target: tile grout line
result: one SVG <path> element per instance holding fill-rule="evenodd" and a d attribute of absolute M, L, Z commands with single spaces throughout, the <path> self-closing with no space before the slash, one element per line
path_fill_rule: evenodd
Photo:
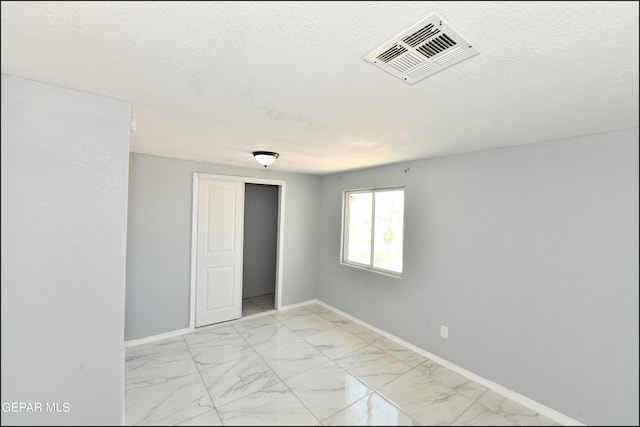
<path fill-rule="evenodd" d="M 314 345 L 306 339 L 306 337 L 301 335 L 284 324 L 289 330 L 298 336 L 304 341 L 330 360 L 334 364 L 339 368 L 353 376 L 365 386 L 370 392 L 364 396 L 349 404 L 341 408 L 337 411 L 319 421 L 321 424 L 337 415 L 339 413 L 363 399 L 370 396 L 377 392 L 372 388 L 365 383 L 357 376 L 353 374 L 337 362 L 336 360 L 320 350 Z M 315 312 L 307 308 L 309 312 L 323 318 L 320 313 Z M 323 366 L 328 365 L 328 362 L 321 365 L 312 369 L 313 370 L 318 369 Z M 345 356 L 360 349 L 356 349 L 342 355 Z M 336 328 L 330 328 L 317 333 L 321 333 Z M 297 375 L 291 377 L 290 379 L 303 374 L 307 372 L 304 372 Z M 350 332 L 342 328 L 346 332 L 352 335 Z M 335 325 L 335 327 L 341 327 L 341 325 Z M 295 396 L 295 392 L 291 391 Z M 369 346 L 368 345 L 363 347 L 363 348 Z M 297 399 L 301 400 L 300 398 Z"/>
<path fill-rule="evenodd" d="M 187 353 L 189 354 L 189 358 L 194 364 L 196 371 L 188 374 L 180 375 L 173 377 L 168 377 L 166 382 L 155 384 L 149 384 L 128 392 L 126 390 L 126 377 L 127 373 L 126 362 L 141 361 L 146 364 L 150 361 L 145 359 L 154 359 L 175 353 L 180 353 L 186 350 L 182 348 L 164 349 L 158 352 L 131 359 L 127 361 L 125 355 L 125 403 L 126 401 L 126 395 L 137 392 L 144 392 L 151 388 L 162 386 L 166 384 L 194 374 L 199 372 L 197 365 L 194 359 L 189 346 L 184 338 L 184 335 L 180 335 L 180 339 L 186 348 Z M 184 422 L 201 415 L 200 414 L 184 420 L 178 422 Z M 125 408 L 125 426 L 127 422 L 126 405 Z M 205 413 L 210 411 L 205 411 Z"/>
<path fill-rule="evenodd" d="M 427 361 L 430 361 L 434 363 L 438 363 L 428 358 L 423 356 L 425 360 L 414 366 L 410 369 L 394 378 L 390 380 L 378 387 L 374 389 L 368 386 L 359 376 L 354 373 L 350 372 L 348 369 L 343 367 L 350 375 L 352 375 L 362 382 L 375 393 L 382 388 L 387 385 L 396 380 L 400 377 L 407 374 L 412 371 L 416 371 L 427 376 L 432 379 L 444 386 L 450 389 L 455 393 L 470 400 L 471 404 L 454 420 L 452 424 L 469 410 L 489 389 L 485 387 L 485 389 L 479 396 L 474 399 L 471 399 L 459 392 L 454 388 L 444 383 L 433 375 L 417 370 L 418 367 L 422 365 Z M 377 349 L 392 357 L 401 362 L 407 364 L 405 360 L 401 359 L 395 355 L 382 348 L 375 346 L 373 342 L 368 344 L 368 346 L 372 346 Z M 362 349 L 357 349 L 345 354 L 343 357 L 351 354 Z M 413 419 L 413 417 L 409 416 L 402 408 L 398 406 L 399 411 L 400 410 L 408 416 Z M 486 408 L 483 404 L 482 406 L 498 415 L 503 416 L 497 413 L 489 408 Z M 408 351 L 417 354 L 419 354 L 408 348 L 404 348 Z M 471 382 L 477 385 L 474 381 L 467 379 L 467 382 Z M 330 312 L 339 316 L 341 315 L 332 311 Z M 378 393 L 378 395 L 387 400 L 384 396 Z M 322 318 L 322 313 L 315 313 L 321 316 Z M 334 361 L 336 363 L 342 367 L 339 363 Z M 344 328 L 343 328 L 347 332 L 351 333 Z M 342 324 L 338 325 L 338 326 L 342 327 Z M 355 336 L 352 332 L 351 334 Z"/>
<path fill-rule="evenodd" d="M 316 416 L 322 426 L 325 421 L 330 419 L 345 409 L 363 399 L 369 396 L 374 393 L 374 390 L 369 387 L 363 382 L 359 378 L 355 377 L 364 384 L 371 392 L 335 412 L 321 420 Z M 306 338 L 295 331 L 289 328 L 289 330 L 298 336 L 309 345 L 315 349 L 321 354 L 329 359 L 329 361 L 351 375 L 351 373 L 344 368 L 332 358 L 320 350 L 316 348 L 313 344 L 306 340 Z M 308 371 L 314 370 L 330 364 L 327 362 Z M 301 373 L 291 377 L 288 379 L 294 378 L 297 376 L 305 374 L 306 372 Z M 298 399 L 301 400 L 295 393 L 293 390 L 291 390 Z M 312 313 L 317 315 L 319 314 L 309 310 Z M 288 328 L 287 324 L 283 325 Z M 289 385 L 285 383 L 288 386 Z"/>
<path fill-rule="evenodd" d="M 430 361 L 439 365 L 447 369 L 449 369 L 428 358 L 424 356 L 420 355 L 425 358 L 425 360 L 416 365 L 412 367 L 407 371 L 401 374 L 397 377 L 388 381 L 376 389 L 372 389 L 373 391 L 386 400 L 388 400 L 382 395 L 378 393 L 378 390 L 396 380 L 401 376 L 405 375 L 412 371 L 417 371 L 422 374 L 426 375 L 437 382 L 453 391 L 455 393 L 470 400 L 471 404 L 453 421 L 451 425 L 460 418 L 483 396 L 489 391 L 489 387 L 485 387 L 485 389 L 479 396 L 474 399 L 469 398 L 454 388 L 446 384 L 434 376 L 420 371 L 416 369 L 427 361 Z M 408 363 L 403 359 L 401 359 L 397 356 L 387 351 L 386 349 L 378 347 L 374 345 L 375 341 L 368 344 L 375 348 L 382 351 L 386 354 L 405 364 Z M 501 414 L 496 412 L 482 404 L 478 403 L 484 408 L 499 416 L 503 417 L 509 421 L 513 421 Z M 343 368 L 350 374 L 354 376 L 363 382 L 360 377 L 351 372 L 347 369 Z M 403 346 L 403 350 L 405 350 L 414 353 L 419 355 L 419 354 L 412 350 Z M 404 413 L 412 419 L 415 419 L 408 415 L 402 408 L 398 406 L 398 409 Z M 354 353 L 359 350 L 355 350 L 345 354 L 344 356 Z M 467 378 L 468 382 L 479 384 L 474 381 Z M 355 336 L 356 335 L 347 330 L 343 327 L 345 331 L 350 333 Z M 330 311 L 332 313 L 339 315 L 341 314 Z M 315 313 L 317 314 L 322 317 L 322 313 Z M 342 324 L 337 325 L 342 327 Z"/>
<path fill-rule="evenodd" d="M 456 390 L 452 388 L 438 380 L 430 374 L 426 374 L 416 369 L 427 361 L 431 361 L 432 360 L 422 356 L 426 359 L 415 366 L 411 366 L 409 370 L 388 381 L 379 387 L 375 389 L 366 384 L 359 376 L 351 372 L 346 368 L 341 365 L 332 358 L 330 358 L 334 363 L 344 370 L 349 374 L 353 376 L 363 383 L 363 384 L 372 391 L 362 398 L 341 409 L 335 413 L 321 421 L 325 421 L 333 417 L 343 410 L 365 398 L 371 396 L 372 394 L 376 394 L 385 400 L 390 401 L 383 395 L 378 393 L 378 390 L 396 380 L 402 376 L 407 374 L 412 371 L 416 371 L 419 373 L 426 375 L 446 387 L 450 389 L 455 393 L 460 395 L 466 397 L 460 393 Z M 399 361 L 408 365 L 407 362 L 384 349 L 376 346 L 372 343 L 368 343 L 364 348 L 371 346 L 381 351 L 395 359 Z M 487 388 L 480 396 L 471 402 L 468 408 L 465 409 L 462 414 L 456 418 L 456 420 L 462 416 L 465 412 L 469 410 L 478 399 L 487 392 Z M 412 420 L 417 421 L 404 410 L 399 406 L 393 405 L 395 406 Z M 344 354 L 344 355 L 340 357 L 345 357 L 356 352 L 362 349 L 356 349 Z M 344 331 L 357 338 L 357 336 L 344 328 L 341 324 L 336 325 L 341 327 Z M 343 317 L 338 313 L 332 311 L 328 311 L 341 317 Z M 321 313 L 312 312 L 319 316 L 324 318 Z M 407 351 L 417 354 L 413 350 L 406 348 Z M 306 337 L 302 337 L 306 341 Z M 308 343 L 313 346 L 310 342 Z M 330 356 L 324 354 L 328 357 Z"/>
<path fill-rule="evenodd" d="M 240 331 L 234 326 L 241 323 L 233 321 L 227 325 L 231 326 L 235 333 L 249 346 L 256 356 L 260 359 L 287 388 L 295 397 L 309 412 L 319 423 L 321 422 L 317 416 L 302 402 L 300 398 L 276 372 L 270 366 L 240 332 Z M 201 368 L 195 359 L 191 347 L 185 338 L 185 335 L 191 335 L 189 334 L 185 334 L 180 336 L 182 342 L 186 347 L 191 359 L 194 364 L 199 377 L 210 399 L 214 409 L 219 419 L 223 426 L 224 422 L 212 397 L 201 372 L 204 367 Z M 284 323 L 281 320 L 274 317 L 274 319 L 291 332 L 315 349 L 315 347 L 295 331 L 290 328 Z M 164 350 L 160 352 L 145 356 L 140 358 L 145 358 L 151 356 L 155 356 L 159 354 L 167 354 L 184 350 L 180 349 L 173 349 L 171 350 Z M 260 390 L 257 391 L 228 402 L 219 406 L 224 406 L 245 397 L 255 394 Z M 322 354 L 334 363 L 344 370 L 335 360 L 322 352 L 318 350 L 320 354 Z M 206 338 L 192 344 L 201 344 L 206 341 L 216 339 L 214 338 Z M 179 422 L 185 422 L 204 414 L 209 411 L 203 413 Z M 312 314 L 319 314 L 307 309 L 305 310 Z M 301 315 L 306 315 L 306 313 Z M 214 327 L 213 329 L 218 329 Z M 239 320 L 243 319 L 235 319 Z"/>
<path fill-rule="evenodd" d="M 357 325 L 359 324 L 345 317 L 348 322 L 334 321 L 330 319 L 335 315 L 343 317 L 340 313 L 335 312 L 329 308 L 325 307 L 321 304 L 317 304 L 323 311 L 315 311 L 309 308 L 312 304 L 307 304 L 300 307 L 302 312 L 296 315 L 290 316 L 286 316 L 283 320 L 277 317 L 280 313 L 277 309 L 274 314 L 267 314 L 263 317 L 270 316 L 276 323 L 267 323 L 264 325 L 279 325 L 295 335 L 299 339 L 301 343 L 305 343 L 311 347 L 345 373 L 352 376 L 362 383 L 369 391 L 362 397 L 341 408 L 335 412 L 321 420 L 302 400 L 287 383 L 271 366 L 248 340 L 239 329 L 239 325 L 243 324 L 245 319 L 236 319 L 242 322 L 233 321 L 228 323 L 235 335 L 240 337 L 249 347 L 258 358 L 285 387 L 308 412 L 317 421 L 321 424 L 334 417 L 341 412 L 366 398 L 371 398 L 374 394 L 388 402 L 413 421 L 417 421 L 414 417 L 409 415 L 402 407 L 398 406 L 379 392 L 379 390 L 410 372 L 414 371 L 431 379 L 453 391 L 453 392 L 470 400 L 471 404 L 453 420 L 453 424 L 459 420 L 477 403 L 490 412 L 502 417 L 514 423 L 514 421 L 478 402 L 487 392 L 492 389 L 485 386 L 485 390 L 474 399 L 466 395 L 459 392 L 457 388 L 451 387 L 432 374 L 436 374 L 430 370 L 424 371 L 418 368 L 425 365 L 428 360 L 447 369 L 447 367 L 407 347 L 399 345 L 403 350 L 421 356 L 424 360 L 414 366 L 406 361 L 410 357 L 408 356 L 401 360 L 400 355 L 393 354 L 382 347 L 375 346 L 375 343 L 380 342 L 379 345 L 384 345 L 378 338 L 371 341 L 360 338 L 357 334 L 348 330 L 345 326 L 351 322 Z M 393 359 L 408 365 L 410 365 L 410 369 L 405 372 L 398 375 L 375 388 L 370 386 L 358 375 L 357 375 L 336 360 L 347 357 L 357 357 L 356 353 L 368 347 L 374 349 L 389 356 Z M 328 331 L 335 330 L 336 327 L 340 327 L 341 331 L 351 337 L 364 342 L 363 346 L 348 351 L 338 357 L 330 356 L 310 342 L 308 338 Z M 303 316 L 308 316 L 312 317 L 312 315 L 326 321 L 321 328 L 323 329 L 315 329 L 316 332 L 304 336 L 297 331 L 292 329 L 285 321 Z M 199 377 L 209 397 L 215 411 L 221 424 L 225 425 L 220 414 L 220 412 L 203 377 L 202 371 L 211 367 L 200 367 L 196 361 L 191 347 L 187 341 L 186 336 L 193 333 L 182 335 L 179 341 L 186 346 L 191 361 L 195 366 Z M 182 351 L 181 349 L 171 349 L 149 354 L 134 359 L 144 359 L 161 355 Z M 251 396 L 263 390 L 259 390 L 220 405 L 221 407 L 243 398 Z M 185 422 L 206 414 L 208 411 L 190 418 L 180 421 L 180 423 Z M 206 338 L 193 344 L 201 344 L 206 341 L 216 339 L 215 335 L 213 338 Z M 364 328 L 381 337 L 386 338 L 375 331 L 370 329 L 363 325 L 359 325 Z M 314 330 L 314 327 L 308 328 L 299 328 L 300 332 Z M 329 364 L 324 362 L 320 366 L 314 367 L 307 371 L 316 369 Z M 467 378 L 468 382 L 482 386 L 484 385 Z M 305 373 L 301 372 L 286 379 L 289 380 Z M 268 348 L 275 348 L 281 346 L 278 344 Z M 534 410 L 537 416 L 543 415 Z M 126 407 L 125 409 L 125 424 L 126 422 Z M 458 388 L 464 386 L 463 382 Z M 332 316 L 325 317 L 328 313 Z M 325 323 L 330 322 L 332 326 L 328 327 L 329 323 Z M 387 338 L 391 343 L 395 342 Z M 125 353 L 125 363 L 127 358 Z M 242 359 L 241 357 L 233 360 Z M 256 316 L 257 319 L 262 316 Z M 251 330 L 251 324 L 248 330 Z M 451 372 L 457 373 L 455 370 Z"/>
<path fill-rule="evenodd" d="M 193 354 L 191 348 L 184 338 L 183 335 L 183 339 L 191 356 L 192 361 L 195 366 L 201 381 L 208 395 L 213 406 L 213 410 L 215 411 L 217 416 L 220 421 L 222 426 L 225 425 L 220 414 L 207 385 L 202 376 L 202 374 Z M 187 421 L 196 417 L 193 417 L 186 420 L 182 421 L 183 422 Z"/>
<path fill-rule="evenodd" d="M 218 407 L 210 393 L 208 388 L 202 377 L 201 371 L 194 357 L 194 363 L 195 363 L 201 378 L 216 410 L 217 411 Z M 238 331 L 233 325 L 234 324 L 229 324 L 237 335 L 240 338 L 245 341 L 251 350 L 259 357 L 260 357 L 255 350 Z M 245 397 L 253 394 L 257 392 L 257 391 L 248 395 L 239 397 L 233 400 L 231 400 L 219 406 L 221 407 L 234 402 Z M 227 361 L 225 362 L 235 362 L 247 356 L 240 356 Z M 197 344 L 200 344 L 205 341 L 213 340 L 216 338 L 211 338 L 211 339 L 198 342 Z M 202 370 L 211 369 L 215 367 L 210 367 L 204 368 L 203 366 Z M 222 418 L 218 412 L 219 417 L 222 423 Z"/>
<path fill-rule="evenodd" d="M 261 310 L 258 312 L 245 315 L 243 313 L 242 317 L 250 316 L 250 315 L 262 313 L 266 311 L 275 310 L 275 294 L 263 294 L 265 295 L 261 295 L 254 297 L 243 298 L 242 300 L 243 306 L 244 308 L 244 301 L 248 301 L 252 303 L 257 306 Z M 259 298 L 267 295 L 272 296 L 273 296 L 273 301 L 271 305 L 272 306 L 268 308 L 264 308 L 261 304 L 258 304 L 254 299 Z"/>
<path fill-rule="evenodd" d="M 454 420 L 453 421 L 450 425 L 454 425 L 457 420 L 458 420 L 474 406 L 474 404 L 476 404 L 478 399 L 484 395 L 488 390 L 487 388 L 483 393 L 478 396 L 475 400 L 473 400 L 471 404 Z"/>
<path fill-rule="evenodd" d="M 300 402 L 316 419 L 321 424 L 325 421 L 333 417 L 342 411 L 360 400 L 365 397 L 369 396 L 376 392 L 364 383 L 365 387 L 370 390 L 370 393 L 344 407 L 341 408 L 337 411 L 329 416 L 324 418 L 321 420 L 315 414 L 289 386 L 284 379 L 283 379 L 274 371 L 276 375 L 289 390 Z M 339 368 L 351 375 L 353 375 L 334 360 L 334 359 L 318 349 L 313 344 L 306 340 L 306 337 L 301 335 L 286 324 L 280 320 L 276 318 L 284 327 L 297 336 L 329 360 L 329 362 L 324 363 L 321 365 L 313 368 L 310 370 L 314 370 L 326 365 L 330 362 L 334 364 Z M 305 310 L 309 311 L 309 314 L 314 314 L 319 316 L 319 313 L 314 312 L 308 308 Z M 307 372 L 302 372 L 287 379 L 295 378 L 300 375 L 302 375 Z M 307 314 L 302 314 L 299 316 L 293 316 L 296 317 L 304 316 Z M 265 363 L 273 370 L 266 361 Z M 262 359 L 259 353 L 258 356 Z M 358 381 L 361 380 L 357 377 Z M 320 333 L 325 331 L 321 331 Z"/>
<path fill-rule="evenodd" d="M 258 351 L 247 341 L 245 337 L 241 335 L 239 331 L 236 329 L 237 332 L 254 351 L 260 359 L 274 374 L 287 389 L 300 403 L 309 413 L 313 417 L 314 417 L 319 424 L 321 421 L 307 406 L 293 390 L 289 386 L 285 381 L 262 357 Z M 296 333 L 290 329 L 283 323 L 279 319 L 275 318 L 282 326 L 288 329 L 292 332 Z M 259 390 L 244 397 L 252 395 L 261 391 Z"/>

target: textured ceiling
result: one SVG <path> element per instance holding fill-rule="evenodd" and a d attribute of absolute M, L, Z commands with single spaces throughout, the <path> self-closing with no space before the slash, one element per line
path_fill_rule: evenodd
<path fill-rule="evenodd" d="M 2 72 L 131 101 L 138 128 L 131 138 L 131 151 L 254 168 L 259 167 L 250 154 L 254 150 L 280 151 L 281 157 L 270 169 L 320 174 L 401 161 L 639 126 L 638 2 L 181 2 L 2 2 L 1 24 Z M 363 56 L 430 13 L 436 11 L 479 49 L 480 54 L 411 86 L 365 62 Z"/>

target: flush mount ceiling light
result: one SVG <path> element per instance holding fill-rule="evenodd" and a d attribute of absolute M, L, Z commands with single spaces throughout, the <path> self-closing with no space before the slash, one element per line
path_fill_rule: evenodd
<path fill-rule="evenodd" d="M 279 153 L 274 152 L 270 151 L 255 151 L 251 154 L 253 154 L 257 162 L 264 166 L 265 168 L 270 165 L 274 163 L 279 156 Z"/>

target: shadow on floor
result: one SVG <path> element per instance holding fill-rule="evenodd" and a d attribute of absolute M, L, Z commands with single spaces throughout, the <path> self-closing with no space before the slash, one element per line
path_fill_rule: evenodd
<path fill-rule="evenodd" d="M 242 300 L 242 317 L 274 309 L 275 298 L 275 294 L 268 294 L 254 297 L 246 298 Z"/>

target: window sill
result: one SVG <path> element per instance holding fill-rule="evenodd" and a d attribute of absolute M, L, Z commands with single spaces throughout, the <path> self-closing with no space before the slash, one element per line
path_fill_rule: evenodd
<path fill-rule="evenodd" d="M 340 264 L 346 266 L 382 275 L 391 277 L 397 279 L 402 279 L 402 273 L 397 273 L 387 270 L 378 269 L 363 265 L 357 264 L 341 261 Z"/>

